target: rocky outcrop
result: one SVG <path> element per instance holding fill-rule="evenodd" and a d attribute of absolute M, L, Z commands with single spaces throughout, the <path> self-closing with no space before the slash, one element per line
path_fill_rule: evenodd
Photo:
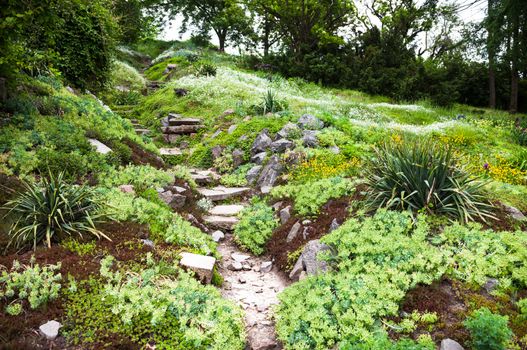
<path fill-rule="evenodd" d="M 278 156 L 274 155 L 269 160 L 263 169 L 257 181 L 257 185 L 261 188 L 266 187 L 272 187 L 276 182 L 278 178 L 281 174 L 284 168 L 279 159 Z"/>
<path fill-rule="evenodd" d="M 252 147 L 251 148 L 251 154 L 255 155 L 256 154 L 263 152 L 270 148 L 272 141 L 268 133 L 268 129 L 264 129 L 258 135 L 253 143 Z"/>
<path fill-rule="evenodd" d="M 329 246 L 322 243 L 318 240 L 312 240 L 307 243 L 304 248 L 299 258 L 290 273 L 289 277 L 293 280 L 298 280 L 300 276 L 303 271 L 308 275 L 314 275 L 323 272 L 327 271 L 327 263 L 318 259 L 319 253 L 330 250 Z"/>

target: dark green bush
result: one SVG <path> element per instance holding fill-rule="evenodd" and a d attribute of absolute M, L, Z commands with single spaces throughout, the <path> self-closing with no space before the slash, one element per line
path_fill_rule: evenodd
<path fill-rule="evenodd" d="M 15 220 L 9 232 L 10 240 L 8 247 L 12 245 L 19 247 L 31 244 L 35 250 L 37 244 L 45 240 L 47 246 L 51 247 L 52 240 L 58 241 L 69 236 L 81 236 L 85 233 L 98 237 L 109 238 L 95 227 L 96 222 L 102 221 L 102 217 L 99 213 L 100 205 L 95 199 L 92 190 L 84 186 L 69 185 L 64 180 L 63 172 L 56 176 L 49 172 L 49 178 L 43 177 L 41 182 L 36 184 L 24 182 L 25 191 L 20 193 L 12 200 L 7 203 L 8 215 L 13 216 Z"/>
<path fill-rule="evenodd" d="M 214 64 L 207 62 L 203 62 L 199 64 L 198 63 L 196 70 L 196 75 L 201 76 L 215 76 L 217 72 L 217 68 Z"/>
<path fill-rule="evenodd" d="M 422 211 L 430 213 L 442 214 L 466 222 L 479 218 L 483 220 L 493 217 L 491 213 L 492 206 L 485 198 L 482 189 L 484 182 L 479 181 L 473 176 L 458 167 L 450 149 L 427 140 L 418 140 L 412 143 L 404 142 L 397 144 L 386 144 L 377 149 L 367 174 L 367 182 L 370 189 L 368 197 L 371 206 L 405 210 Z"/>
<path fill-rule="evenodd" d="M 508 343 L 511 339 L 513 334 L 512 333 L 508 326 L 508 317 L 494 314 L 487 308 L 480 308 L 473 313 L 464 323 L 465 327 L 469 330 L 472 340 L 472 345 L 475 350 L 503 350 L 507 348 Z"/>

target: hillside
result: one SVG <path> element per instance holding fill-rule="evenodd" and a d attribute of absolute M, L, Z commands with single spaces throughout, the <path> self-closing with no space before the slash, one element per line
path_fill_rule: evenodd
<path fill-rule="evenodd" d="M 58 76 L 18 74 L 16 92 L 4 103 L 0 116 L 0 214 L 7 214 L 0 228 L 0 245 L 6 249 L 0 259 L 0 336 L 2 349 L 408 349 L 458 349 L 452 342 L 467 349 L 527 349 L 527 217 L 527 133 L 518 121 L 527 116 L 457 104 L 450 108 L 438 107 L 426 100 L 406 104 L 352 90 L 325 87 L 296 78 L 285 78 L 268 66 L 252 66 L 247 60 L 183 42 L 159 43 L 140 52 L 123 45 L 112 67 L 110 86 L 96 95 L 66 86 Z M 40 327 L 48 321 L 59 321 L 61 329 L 47 330 Z"/>

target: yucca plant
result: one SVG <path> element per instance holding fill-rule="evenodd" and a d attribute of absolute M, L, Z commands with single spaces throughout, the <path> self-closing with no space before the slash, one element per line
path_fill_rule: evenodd
<path fill-rule="evenodd" d="M 94 223 L 101 222 L 105 219 L 100 212 L 100 205 L 94 198 L 93 192 L 89 187 L 66 184 L 63 173 L 56 175 L 49 173 L 48 178 L 43 177 L 40 183 L 32 183 L 24 182 L 25 190 L 21 192 L 12 200 L 6 204 L 7 215 L 15 217 L 9 233 L 10 239 L 8 246 L 14 245 L 18 248 L 32 243 L 34 250 L 41 241 L 45 240 L 46 246 L 51 247 L 52 240 L 59 241 L 65 237 L 77 235 L 81 237 L 85 233 L 102 238 L 111 239 L 96 228 Z"/>
<path fill-rule="evenodd" d="M 276 94 L 273 90 L 269 89 L 268 89 L 262 100 L 262 114 L 273 113 L 281 111 L 285 109 L 285 102 L 281 101 L 278 99 Z"/>
<path fill-rule="evenodd" d="M 367 174 L 367 183 L 369 187 L 368 201 L 371 206 L 441 214 L 465 222 L 479 218 L 484 221 L 488 218 L 494 218 L 491 212 L 492 206 L 486 199 L 482 190 L 485 183 L 458 166 L 450 148 L 439 145 L 429 140 L 421 140 L 414 143 L 385 144 L 376 150 L 376 156 L 372 161 Z"/>

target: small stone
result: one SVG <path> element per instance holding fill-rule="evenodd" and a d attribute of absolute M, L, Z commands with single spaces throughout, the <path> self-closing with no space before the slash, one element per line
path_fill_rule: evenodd
<path fill-rule="evenodd" d="M 269 307 L 265 304 L 262 303 L 257 305 L 257 311 L 260 312 L 265 312 L 268 308 Z"/>
<path fill-rule="evenodd" d="M 232 153 L 233 165 L 234 168 L 236 168 L 240 166 L 240 165 L 244 163 L 244 156 L 245 154 L 243 150 L 239 149 L 235 149 Z"/>
<path fill-rule="evenodd" d="M 271 271 L 273 266 L 271 261 L 261 262 L 260 268 L 261 272 L 266 273 L 270 272 Z"/>
<path fill-rule="evenodd" d="M 339 226 L 340 228 L 340 225 L 337 220 L 338 219 L 334 218 L 331 223 L 330 226 L 329 230 L 330 232 L 336 230 Z"/>
<path fill-rule="evenodd" d="M 283 225 L 284 224 L 290 219 L 291 215 L 291 206 L 287 206 L 287 207 L 281 210 L 280 211 L 279 215 L 281 224 Z"/>
<path fill-rule="evenodd" d="M 142 243 L 146 246 L 153 248 L 154 248 L 154 242 L 148 239 L 141 239 Z"/>
<path fill-rule="evenodd" d="M 311 224 L 311 220 L 303 220 L 302 223 L 303 225 L 307 225 Z"/>
<path fill-rule="evenodd" d="M 95 147 L 97 153 L 103 154 L 107 154 L 113 151 L 112 150 L 109 147 L 98 140 L 94 139 L 88 139 L 89 143 L 93 146 Z"/>
<path fill-rule="evenodd" d="M 224 111 L 221 116 L 224 117 L 228 116 L 235 113 L 235 110 L 233 109 L 228 109 Z"/>
<path fill-rule="evenodd" d="M 267 194 L 271 192 L 272 188 L 272 186 L 262 186 L 261 189 L 261 193 L 263 194 Z"/>
<path fill-rule="evenodd" d="M 265 321 L 261 321 L 261 324 L 265 326 L 271 326 L 272 324 L 272 322 L 267 320 L 263 320 Z"/>
<path fill-rule="evenodd" d="M 244 277 L 240 276 L 238 279 L 238 282 L 242 284 L 245 284 L 246 283 L 246 279 Z"/>
<path fill-rule="evenodd" d="M 53 340 L 58 336 L 59 330 L 62 325 L 58 322 L 54 320 L 52 320 L 42 324 L 39 328 L 40 332 L 45 336 L 47 340 Z"/>
<path fill-rule="evenodd" d="M 239 271 L 243 269 L 243 267 L 241 263 L 237 261 L 233 261 L 227 268 L 232 271 Z"/>
<path fill-rule="evenodd" d="M 274 203 L 272 207 L 273 207 L 273 209 L 275 212 L 279 210 L 280 210 L 281 206 L 282 208 L 283 202 L 281 201 L 277 201 L 279 202 Z"/>
<path fill-rule="evenodd" d="M 263 293 L 263 289 L 261 288 L 258 289 L 254 292 L 258 294 Z"/>
<path fill-rule="evenodd" d="M 251 257 L 248 255 L 241 254 L 237 253 L 232 253 L 231 256 L 232 259 L 236 261 L 241 263 L 245 261 Z"/>
<path fill-rule="evenodd" d="M 217 137 L 221 134 L 222 130 L 216 130 L 211 136 L 210 138 L 213 139 Z"/>
<path fill-rule="evenodd" d="M 260 272 L 260 267 L 261 266 L 257 265 L 255 267 L 254 265 L 253 271 L 258 272 Z"/>
<path fill-rule="evenodd" d="M 304 114 L 299 118 L 298 122 L 299 126 L 303 129 L 314 130 L 322 129 L 324 127 L 324 123 L 319 119 L 312 115 L 308 114 Z"/>
<path fill-rule="evenodd" d="M 212 159 L 215 160 L 221 157 L 223 152 L 223 147 L 218 145 L 218 146 L 213 147 L 211 150 L 212 155 Z"/>
<path fill-rule="evenodd" d="M 301 222 L 296 222 L 291 229 L 286 238 L 286 242 L 289 243 L 295 239 L 300 231 L 300 230 L 302 226 L 300 223 Z"/>
<path fill-rule="evenodd" d="M 225 235 L 222 231 L 218 230 L 212 233 L 212 239 L 216 242 L 218 242 L 224 239 Z"/>
<path fill-rule="evenodd" d="M 483 287 L 488 294 L 491 294 L 497 288 L 499 284 L 499 280 L 498 280 L 494 278 L 489 278 Z"/>
<path fill-rule="evenodd" d="M 228 134 L 231 134 L 236 130 L 237 126 L 238 125 L 234 124 L 230 126 L 227 131 Z"/>
<path fill-rule="evenodd" d="M 121 192 L 126 193 L 135 194 L 134 186 L 132 185 L 121 185 L 118 187 Z"/>
<path fill-rule="evenodd" d="M 247 263 L 243 263 L 242 266 L 243 270 L 248 271 L 252 270 L 252 266 L 251 265 Z"/>
<path fill-rule="evenodd" d="M 451 339 L 448 338 L 441 341 L 440 350 L 464 350 L 464 348 L 457 342 Z"/>
<path fill-rule="evenodd" d="M 309 227 L 305 227 L 302 233 L 303 237 L 304 240 L 306 240 L 309 236 L 310 231 L 309 233 L 310 228 Z"/>

